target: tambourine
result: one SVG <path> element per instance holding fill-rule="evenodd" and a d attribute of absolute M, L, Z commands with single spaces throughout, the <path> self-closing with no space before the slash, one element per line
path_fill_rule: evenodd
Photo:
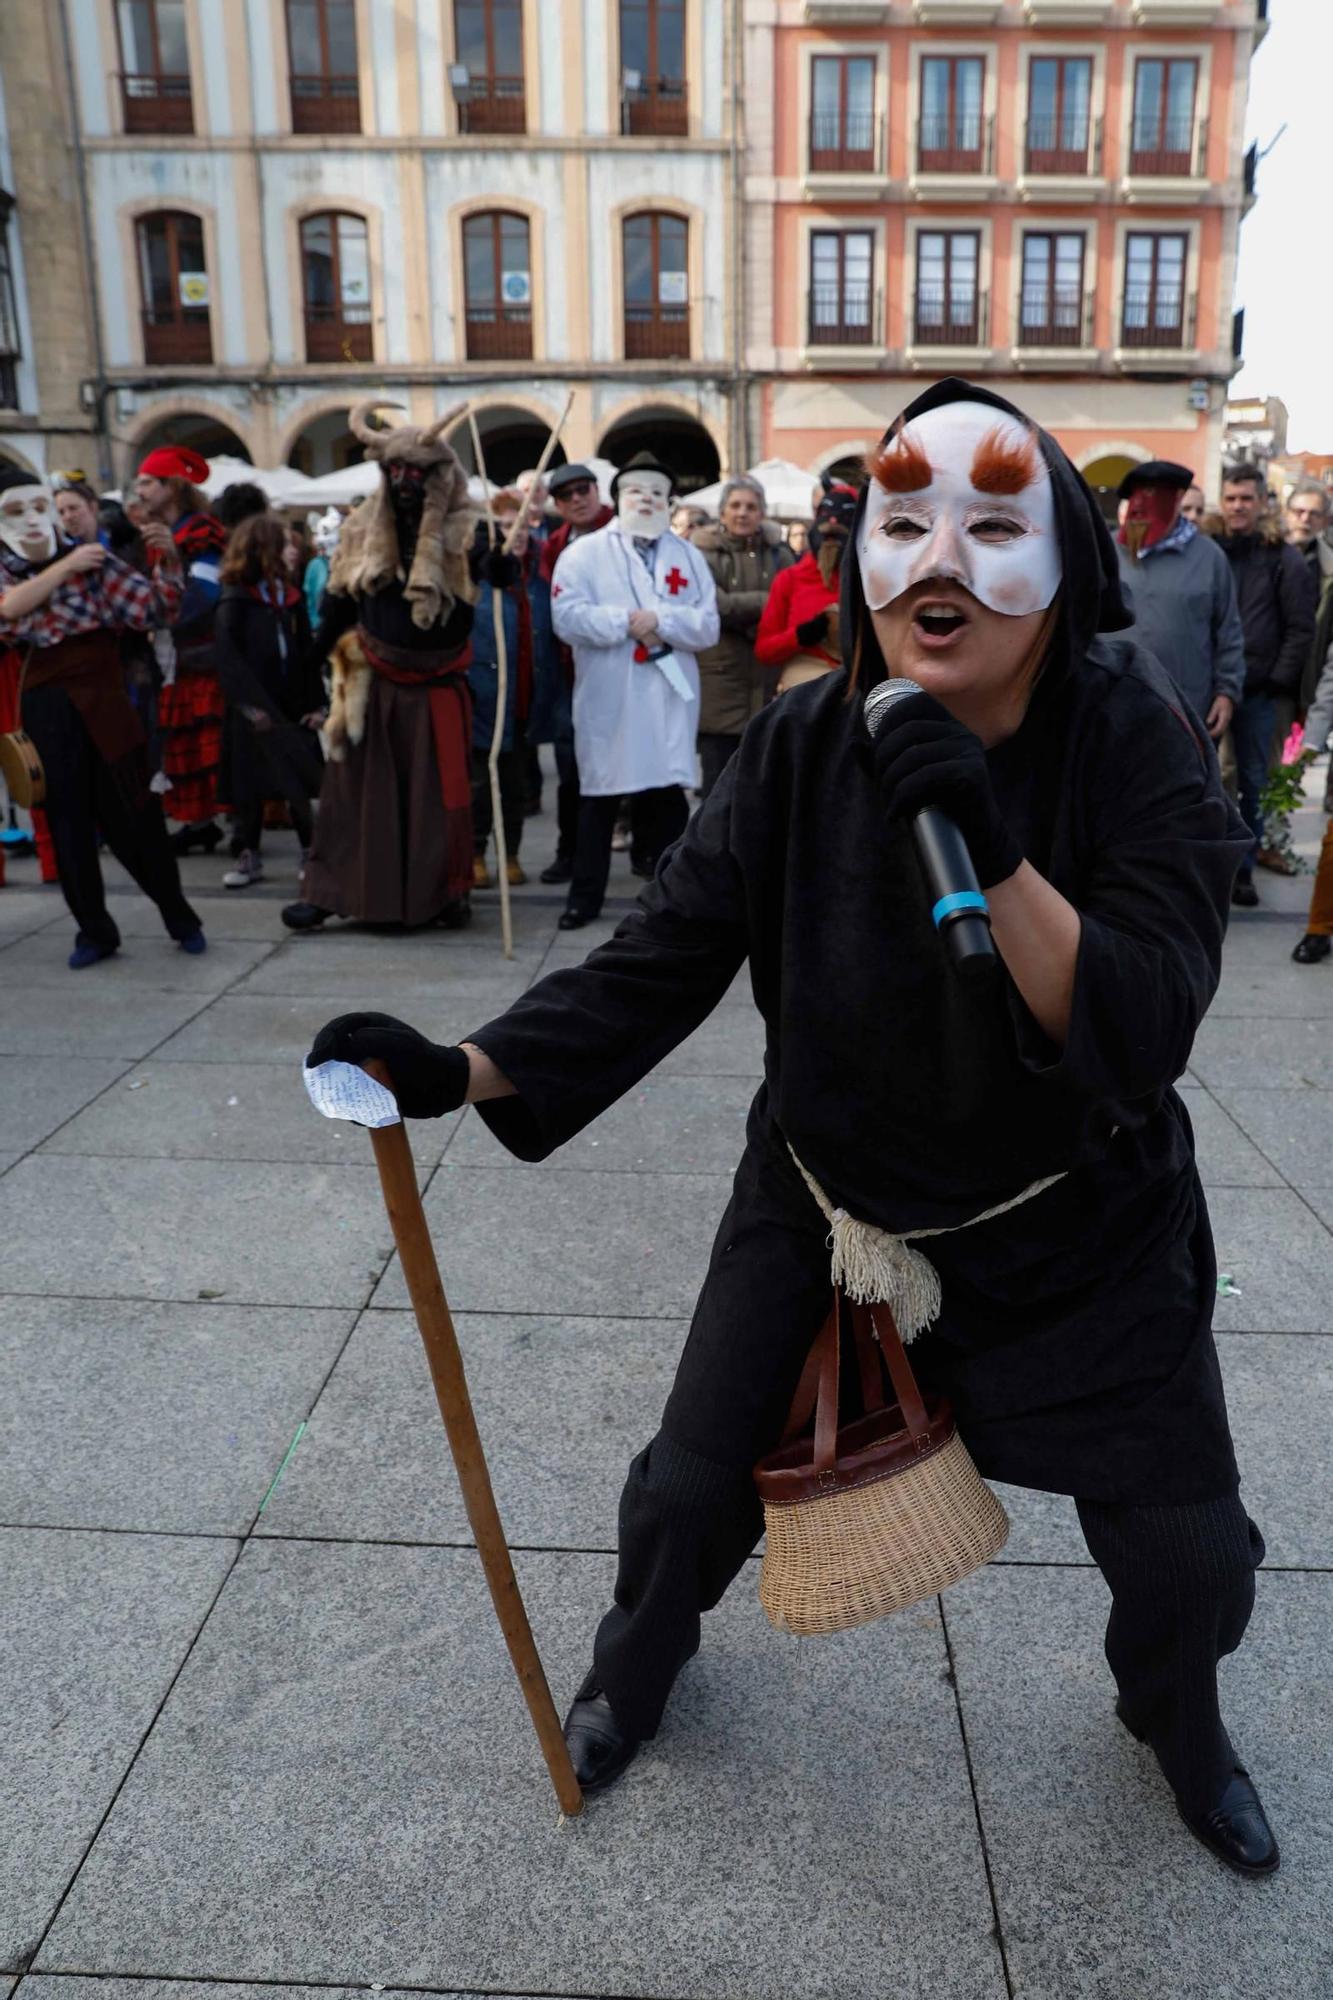
<path fill-rule="evenodd" d="M 30 736 L 22 728 L 7 732 L 0 732 L 0 770 L 13 805 L 26 809 L 41 805 L 46 795 L 46 782 L 42 760 Z"/>

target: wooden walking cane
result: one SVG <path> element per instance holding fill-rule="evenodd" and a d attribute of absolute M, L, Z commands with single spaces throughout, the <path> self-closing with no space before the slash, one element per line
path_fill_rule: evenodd
<path fill-rule="evenodd" d="M 428 1362 L 458 1479 L 496 1613 L 562 1813 L 572 1818 L 582 1812 L 583 1799 L 522 1600 L 500 1518 L 466 1382 L 462 1358 L 424 1212 L 405 1124 L 399 1123 L 369 1131 L 385 1203 Z M 363 1067 L 385 1088 L 392 1089 L 387 1067 L 373 1059 Z"/>
<path fill-rule="evenodd" d="M 508 667 L 502 591 L 492 587 L 492 608 L 497 664 L 497 690 L 496 709 L 488 765 L 501 904 L 503 954 L 508 960 L 514 957 L 507 845 L 504 831 L 498 766 L 507 715 Z M 488 542 L 494 541 L 494 521 L 481 438 L 474 411 L 468 411 L 475 460 L 482 485 L 488 526 Z M 569 392 L 563 409 L 551 431 L 534 473 L 534 484 L 543 476 L 573 404 L 573 391 Z M 507 556 L 528 512 L 526 506 L 520 509 L 502 545 L 502 553 Z"/>

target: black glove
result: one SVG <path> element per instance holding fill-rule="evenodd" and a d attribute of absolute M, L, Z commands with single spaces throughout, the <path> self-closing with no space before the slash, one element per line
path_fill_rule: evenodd
<path fill-rule="evenodd" d="M 485 579 L 495 589 L 505 589 L 518 582 L 522 575 L 522 566 L 517 556 L 505 553 L 497 546 L 488 552 L 484 562 Z"/>
<path fill-rule="evenodd" d="M 828 611 L 826 609 L 797 624 L 795 629 L 797 638 L 802 645 L 807 647 L 819 645 L 827 636 L 828 628 Z"/>
<path fill-rule="evenodd" d="M 310 1068 L 331 1060 L 361 1065 L 376 1057 L 387 1067 L 402 1115 L 416 1118 L 439 1117 L 465 1103 L 470 1068 L 468 1056 L 462 1048 L 434 1044 L 406 1023 L 378 1012 L 355 1012 L 336 1017 L 319 1031 L 305 1061 Z"/>
<path fill-rule="evenodd" d="M 1002 817 L 991 786 L 984 748 L 979 738 L 924 691 L 892 703 L 872 747 L 876 779 L 891 819 L 908 819 L 926 807 L 934 807 L 955 823 L 967 844 L 982 890 L 1008 879 L 1024 859 L 1022 848 Z"/>

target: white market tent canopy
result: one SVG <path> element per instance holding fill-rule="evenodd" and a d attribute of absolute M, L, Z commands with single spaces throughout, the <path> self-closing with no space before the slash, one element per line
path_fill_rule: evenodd
<path fill-rule="evenodd" d="M 224 455 L 208 460 L 209 476 L 202 489 L 209 498 L 215 500 L 231 485 L 246 482 L 259 486 L 266 494 L 271 504 L 282 506 L 296 506 L 306 504 L 307 492 L 317 483 L 292 467 L 286 466 L 270 469 L 256 467 L 248 462 Z"/>
<path fill-rule="evenodd" d="M 819 482 L 816 474 L 789 461 L 779 458 L 762 462 L 748 469 L 747 476 L 756 479 L 764 489 L 769 516 L 778 520 L 793 521 L 810 521 L 814 511 L 813 493 Z M 713 515 L 717 513 L 725 480 L 720 480 L 712 485 L 682 497 L 680 504 L 700 508 Z"/>

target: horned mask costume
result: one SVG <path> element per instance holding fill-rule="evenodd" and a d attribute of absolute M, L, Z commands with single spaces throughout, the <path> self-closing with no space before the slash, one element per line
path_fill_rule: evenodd
<path fill-rule="evenodd" d="M 374 422 L 375 405 L 368 400 L 358 403 L 349 414 L 349 429 L 384 473 L 379 489 L 359 505 L 344 525 L 330 574 L 330 589 L 352 595 L 373 594 L 395 581 L 402 582 L 414 625 L 424 630 L 448 619 L 456 600 L 474 601 L 467 559 L 478 515 L 468 498 L 466 474 L 443 434 L 461 413 L 455 406 L 429 426 L 403 425 L 384 427 Z"/>

